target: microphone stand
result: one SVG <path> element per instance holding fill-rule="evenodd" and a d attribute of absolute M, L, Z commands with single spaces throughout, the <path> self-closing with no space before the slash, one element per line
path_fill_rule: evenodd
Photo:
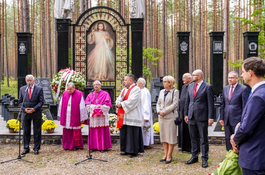
<path fill-rule="evenodd" d="M 21 144 L 21 122 L 22 124 L 21 120 L 22 116 L 21 118 L 22 112 L 22 108 L 24 104 L 24 101 L 27 94 L 28 96 L 28 90 L 29 86 L 27 86 L 27 89 L 25 91 L 25 95 L 24 95 L 20 110 L 18 116 L 16 123 L 20 120 L 19 127 L 19 153 L 17 158 L 1 162 L 0 163 L 1 164 L 9 162 L 16 160 L 21 160 L 25 161 L 29 163 L 33 163 L 33 162 L 23 159 L 20 153 L 21 151 L 20 152 Z M 25 157 L 24 155 L 23 157 Z"/>
<path fill-rule="evenodd" d="M 107 160 L 98 159 L 92 158 L 90 146 L 90 109 L 92 101 L 93 96 L 93 92 L 94 90 L 91 91 L 91 96 L 89 105 L 88 120 L 88 137 L 89 141 L 88 139 L 89 151 L 89 155 L 86 156 L 87 158 L 79 162 L 75 163 L 75 165 L 77 165 L 88 160 L 96 160 L 100 161 L 107 162 Z"/>

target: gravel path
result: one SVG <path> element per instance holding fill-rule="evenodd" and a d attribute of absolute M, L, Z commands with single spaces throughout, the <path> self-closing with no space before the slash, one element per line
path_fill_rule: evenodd
<path fill-rule="evenodd" d="M 91 152 L 93 158 L 106 160 L 109 162 L 103 162 L 95 160 L 89 160 L 75 166 L 75 163 L 85 159 L 88 154 L 87 144 L 83 150 L 72 151 L 68 150 L 68 151 L 63 150 L 61 145 L 46 145 L 42 145 L 39 155 L 34 155 L 33 150 L 23 158 L 33 162 L 32 164 L 21 160 L 5 163 L 0 165 L 0 175 L 16 175 L 20 174 L 35 175 L 56 175 L 95 174 L 154 174 L 201 175 L 199 174 L 205 175 L 214 172 L 220 162 L 225 158 L 226 154 L 225 145 L 214 146 L 216 145 L 210 145 L 209 160 L 208 159 L 209 167 L 205 169 L 201 167 L 201 158 L 199 162 L 192 165 L 186 165 L 185 163 L 191 156 L 191 154 L 179 152 L 177 148 L 174 150 L 173 157 L 173 161 L 171 164 L 167 164 L 159 162 L 163 155 L 163 149 L 161 144 L 155 144 L 149 149 L 145 150 L 145 153 L 135 158 L 129 158 L 129 156 L 120 156 L 119 145 L 113 145 L 112 149 L 103 153 L 99 152 Z M 11 160 L 9 159 L 17 158 L 18 154 L 18 145 L 6 144 L 8 145 L 0 145 L 0 161 Z M 34 148 L 32 144 L 30 148 Z"/>

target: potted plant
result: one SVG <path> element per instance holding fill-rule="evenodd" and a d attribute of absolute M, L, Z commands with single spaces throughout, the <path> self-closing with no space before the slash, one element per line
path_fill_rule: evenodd
<path fill-rule="evenodd" d="M 53 133 L 55 128 L 58 126 L 53 122 L 55 121 L 50 120 L 46 120 L 42 125 L 42 129 L 43 131 L 47 131 L 47 133 Z"/>
<path fill-rule="evenodd" d="M 111 135 L 114 131 L 113 125 L 117 120 L 117 115 L 112 113 L 110 113 L 109 116 L 109 123 Z"/>
<path fill-rule="evenodd" d="M 6 128 L 10 129 L 9 130 L 9 133 L 14 133 L 20 129 L 21 128 L 19 120 L 18 123 L 16 119 L 11 119 L 9 120 L 8 120 L 6 124 Z"/>
<path fill-rule="evenodd" d="M 154 123 L 153 127 L 153 131 L 156 131 L 158 134 L 160 132 L 159 127 L 159 123 L 157 122 L 155 123 Z"/>

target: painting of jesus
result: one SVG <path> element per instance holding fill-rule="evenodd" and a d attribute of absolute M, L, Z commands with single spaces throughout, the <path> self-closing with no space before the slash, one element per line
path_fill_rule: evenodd
<path fill-rule="evenodd" d="M 115 48 L 114 44 L 115 38 L 115 34 L 112 30 L 110 25 L 108 23 L 100 21 L 94 24 L 89 32 L 88 31 L 87 38 L 87 72 L 87 79 L 92 81 L 97 79 L 103 81 L 114 81 L 115 79 Z"/>

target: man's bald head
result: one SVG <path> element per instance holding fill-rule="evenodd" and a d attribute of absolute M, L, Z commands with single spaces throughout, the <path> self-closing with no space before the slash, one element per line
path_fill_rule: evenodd
<path fill-rule="evenodd" d="M 203 80 L 203 78 L 204 74 L 203 74 L 202 70 L 199 69 L 195 70 L 192 74 L 192 81 L 196 83 L 198 83 Z"/>

